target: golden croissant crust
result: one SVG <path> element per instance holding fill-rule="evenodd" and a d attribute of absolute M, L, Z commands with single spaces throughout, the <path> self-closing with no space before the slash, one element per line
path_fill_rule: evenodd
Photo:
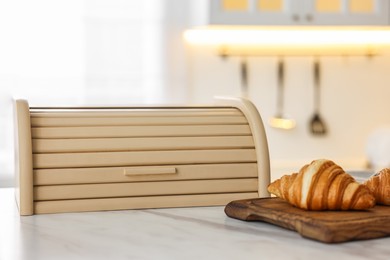
<path fill-rule="evenodd" d="M 390 205 L 390 168 L 385 168 L 381 170 L 381 171 L 374 175 L 370 178 L 364 183 L 370 190 L 374 196 L 377 204 Z"/>
<path fill-rule="evenodd" d="M 332 161 L 323 159 L 313 161 L 309 164 L 302 167 L 299 172 L 284 176 L 272 183 L 268 187 L 268 191 L 273 194 L 281 198 L 286 200 L 291 204 L 299 208 L 310 210 L 350 210 L 348 209 L 361 210 L 370 208 L 375 205 L 375 199 L 367 187 L 356 182 L 349 174 L 345 173 L 343 169 Z"/>

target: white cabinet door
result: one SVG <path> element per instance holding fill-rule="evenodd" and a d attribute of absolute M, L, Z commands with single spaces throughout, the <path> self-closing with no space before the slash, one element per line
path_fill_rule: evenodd
<path fill-rule="evenodd" d="M 299 11 L 303 6 L 301 0 L 210 0 L 210 23 L 217 25 L 219 24 L 224 25 L 290 25 L 299 22 L 299 17 L 298 15 Z"/>
<path fill-rule="evenodd" d="M 301 16 L 302 20 L 308 25 L 385 25 L 389 24 L 389 0 L 304 0 Z"/>
<path fill-rule="evenodd" d="M 233 25 L 386 25 L 390 24 L 390 0 L 210 0 L 209 4 L 210 10 L 210 24 Z"/>

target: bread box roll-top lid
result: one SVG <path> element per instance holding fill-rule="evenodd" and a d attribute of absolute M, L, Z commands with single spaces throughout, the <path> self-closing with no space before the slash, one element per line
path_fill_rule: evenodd
<path fill-rule="evenodd" d="M 257 109 L 249 100 L 238 98 L 218 98 L 216 104 L 208 106 L 148 106 L 126 107 L 30 107 L 26 100 L 15 100 L 15 120 L 17 155 L 17 179 L 16 196 L 21 216 L 48 213 L 174 207 L 225 205 L 232 200 L 268 196 L 267 189 L 270 177 L 268 147 L 263 124 Z"/>

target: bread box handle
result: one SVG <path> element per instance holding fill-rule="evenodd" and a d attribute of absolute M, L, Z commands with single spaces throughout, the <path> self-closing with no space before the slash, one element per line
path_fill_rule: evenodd
<path fill-rule="evenodd" d="M 160 175 L 173 174 L 177 174 L 176 168 L 174 167 L 149 167 L 151 168 L 145 167 L 139 167 L 137 168 L 128 168 L 124 169 L 124 175 L 126 176 L 130 176 L 149 175 Z"/>

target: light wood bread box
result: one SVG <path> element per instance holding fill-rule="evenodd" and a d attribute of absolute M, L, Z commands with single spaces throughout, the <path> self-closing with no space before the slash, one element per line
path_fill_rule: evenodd
<path fill-rule="evenodd" d="M 16 198 L 21 215 L 27 215 L 49 213 L 172 207 L 224 205 L 233 200 L 268 196 L 267 189 L 270 177 L 268 148 L 264 128 L 259 113 L 251 102 L 244 99 L 229 98 L 221 99 L 213 106 L 163 107 L 29 107 L 28 102 L 24 100 L 15 101 L 16 117 L 17 177 Z"/>

